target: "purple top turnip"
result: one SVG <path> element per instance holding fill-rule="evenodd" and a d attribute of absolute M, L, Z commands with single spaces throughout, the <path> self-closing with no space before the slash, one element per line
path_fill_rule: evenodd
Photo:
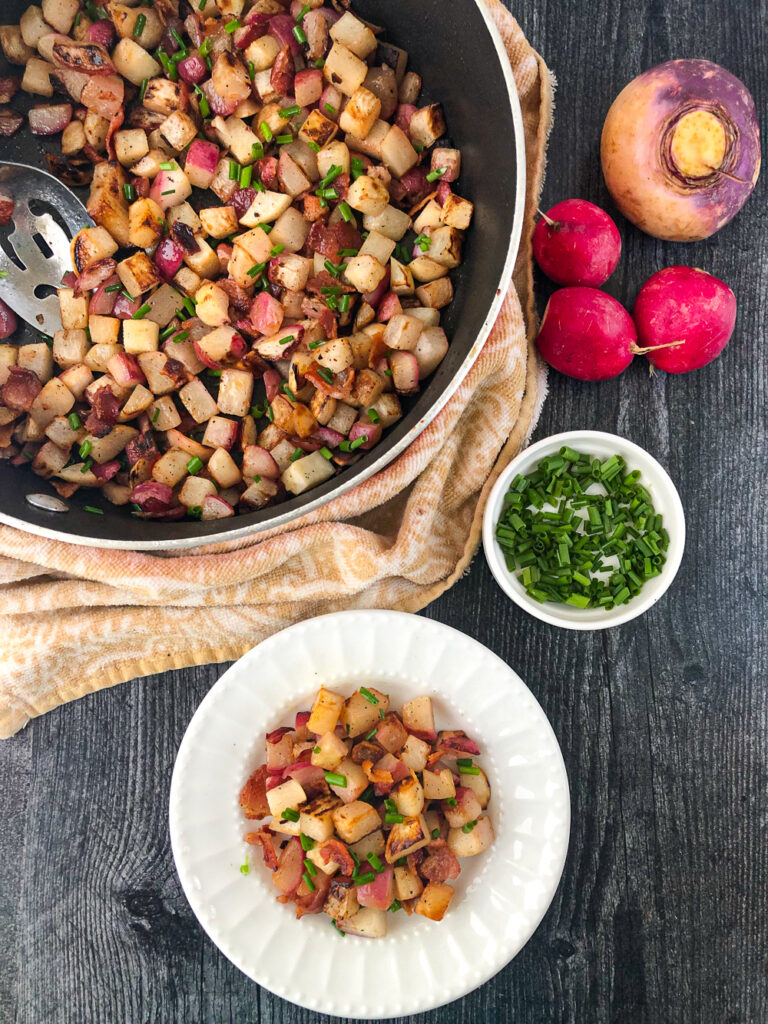
<path fill-rule="evenodd" d="M 534 231 L 532 242 L 534 256 L 542 271 L 552 280 L 563 285 L 601 286 L 616 269 L 621 253 L 621 238 L 614 222 L 604 211 L 586 200 L 570 199 L 559 203 L 543 214 Z"/>
<path fill-rule="evenodd" d="M 728 71 L 713 62 L 692 59 L 666 62 L 640 75 L 623 89 L 608 112 L 602 132 L 601 155 L 606 184 L 623 215 L 649 234 L 666 240 L 691 241 L 707 238 L 729 222 L 743 206 L 757 182 L 761 163 L 759 127 L 752 96 L 742 82 Z"/>

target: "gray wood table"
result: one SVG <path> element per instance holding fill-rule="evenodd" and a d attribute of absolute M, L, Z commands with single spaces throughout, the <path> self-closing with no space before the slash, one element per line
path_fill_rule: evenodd
<path fill-rule="evenodd" d="M 620 222 L 626 253 L 608 289 L 629 305 L 643 280 L 661 266 L 682 262 L 712 271 L 734 286 L 740 305 L 737 334 L 720 361 L 692 375 L 650 379 L 642 359 L 618 380 L 589 386 L 554 375 L 537 437 L 574 427 L 614 430 L 636 441 L 660 459 L 677 482 L 687 514 L 689 541 L 680 574 L 667 597 L 641 619 L 611 632 L 575 635 L 539 624 L 512 606 L 495 586 L 480 554 L 467 578 L 425 612 L 480 639 L 518 671 L 546 710 L 562 746 L 573 792 L 571 845 L 562 883 L 542 925 L 519 956 L 489 984 L 448 1008 L 411 1019 L 426 1023 L 516 1022 L 754 1024 L 768 1020 L 768 796 L 768 644 L 765 631 L 768 530 L 766 292 L 768 281 L 768 177 L 764 176 L 746 210 L 713 239 L 693 247 L 660 243 Z M 143 680 L 89 697 L 38 720 L 0 748 L 0 1016 L 1 1024 L 204 1024 L 330 1020 L 280 1001 L 250 982 L 223 958 L 198 926 L 183 895 L 172 863 L 167 824 L 168 789 L 175 753 L 192 712 L 223 669 L 211 666 Z M 614 95 L 638 71 L 671 57 L 696 56 L 720 61 L 748 82 L 763 113 L 768 99 L 768 2 L 624 0 L 586 4 L 575 0 L 518 0 L 514 12 L 560 80 L 544 204 L 575 195 L 606 203 L 597 154 L 601 122 Z"/>

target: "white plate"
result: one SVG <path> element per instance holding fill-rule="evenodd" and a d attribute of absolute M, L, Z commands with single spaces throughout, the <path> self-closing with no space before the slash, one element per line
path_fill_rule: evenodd
<path fill-rule="evenodd" d="M 491 571 L 498 584 L 517 605 L 533 616 L 552 625 L 575 630 L 597 630 L 621 625 L 643 614 L 663 596 L 672 583 L 679 569 L 684 551 L 686 531 L 684 511 L 679 495 L 670 476 L 657 460 L 641 447 L 619 435 L 591 430 L 574 430 L 544 438 L 521 452 L 503 471 L 492 490 L 484 512 L 483 531 L 483 547 Z M 602 608 L 581 609 L 553 602 L 541 603 L 529 596 L 516 575 L 507 569 L 504 553 L 496 538 L 495 531 L 502 511 L 504 498 L 515 475 L 531 473 L 542 457 L 554 454 L 564 445 L 604 459 L 614 454 L 622 455 L 629 470 L 641 470 L 640 482 L 651 494 L 656 513 L 661 514 L 670 536 L 666 559 L 660 574 L 648 580 L 635 598 L 608 611 Z"/>
<path fill-rule="evenodd" d="M 200 704 L 183 739 L 174 768 L 170 797 L 170 835 L 178 873 L 194 913 L 215 944 L 239 969 L 273 993 L 309 1009 L 340 1016 L 374 1019 L 420 1013 L 460 997 L 491 978 L 517 954 L 540 922 L 553 897 L 563 869 L 569 838 L 570 806 L 566 772 L 558 744 L 543 711 L 521 680 L 503 661 L 474 640 L 449 627 L 413 615 L 384 611 L 348 611 L 301 622 L 262 642 L 228 670 Z M 388 915 L 389 935 L 378 941 L 338 935 L 325 914 L 296 920 L 292 906 L 281 905 L 259 854 L 241 840 L 249 827 L 238 806 L 238 792 L 252 770 L 263 762 L 265 733 L 292 721 L 296 712 L 308 708 L 321 682 L 346 693 L 363 684 L 381 685 L 397 707 L 409 698 L 427 693 L 433 698 L 438 728 L 462 728 L 478 742 L 493 791 L 489 809 L 497 839 L 486 854 L 463 860 L 454 900 L 441 924 L 400 912 Z M 252 864 L 248 876 L 239 871 L 247 853 Z"/>

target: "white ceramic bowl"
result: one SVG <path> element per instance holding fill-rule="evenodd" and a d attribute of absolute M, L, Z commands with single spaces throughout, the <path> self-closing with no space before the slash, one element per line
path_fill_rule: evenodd
<path fill-rule="evenodd" d="M 566 772 L 555 735 L 535 698 L 507 664 L 472 638 L 435 621 L 399 612 L 353 610 L 305 620 L 269 638 L 233 665 L 208 693 L 192 719 L 178 752 L 170 792 L 170 836 L 179 876 L 195 915 L 224 955 L 251 978 L 278 995 L 318 1012 L 351 1018 L 378 1020 L 421 1013 L 464 995 L 491 977 L 516 955 L 539 924 L 557 889 L 569 843 L 570 805 Z M 264 756 L 264 733 L 293 720 L 296 712 L 309 707 L 320 682 L 345 694 L 365 683 L 383 687 L 397 707 L 416 695 L 431 695 L 439 728 L 463 728 L 479 743 L 493 793 L 488 809 L 496 839 L 483 856 L 464 858 L 453 904 L 440 924 L 403 913 L 388 915 L 388 936 L 377 941 L 338 935 L 324 914 L 297 921 L 292 907 L 279 904 L 268 872 L 254 848 L 244 845 L 243 834 L 255 825 L 244 820 L 237 801 L 239 789 Z M 251 867 L 246 877 L 238 870 L 247 856 Z"/>
<path fill-rule="evenodd" d="M 621 625 L 641 615 L 660 599 L 671 584 L 679 568 L 685 544 L 685 520 L 682 504 L 675 486 L 667 472 L 648 452 L 625 438 L 610 433 L 587 430 L 578 430 L 557 434 L 533 444 L 514 459 L 498 479 L 490 495 L 484 516 L 483 541 L 485 554 L 496 581 L 512 600 L 531 615 L 552 625 L 575 630 L 597 630 Z M 627 603 L 609 610 L 599 608 L 581 609 L 553 602 L 541 603 L 530 597 L 514 574 L 507 569 L 503 552 L 495 537 L 495 531 L 510 483 L 516 475 L 529 473 L 542 457 L 553 454 L 565 445 L 604 459 L 614 454 L 622 455 L 629 470 L 641 470 L 641 483 L 651 494 L 656 513 L 662 515 L 670 540 L 661 574 L 647 581 L 638 595 Z"/>

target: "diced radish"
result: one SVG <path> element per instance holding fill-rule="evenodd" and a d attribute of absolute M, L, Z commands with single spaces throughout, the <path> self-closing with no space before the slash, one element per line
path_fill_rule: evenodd
<path fill-rule="evenodd" d="M 90 468 L 96 478 L 102 483 L 110 480 L 121 470 L 120 462 L 116 460 L 112 460 L 101 464 L 93 461 Z"/>
<path fill-rule="evenodd" d="M 106 280 L 100 285 L 96 289 L 90 297 L 88 310 L 89 316 L 94 315 L 111 316 L 115 307 L 117 295 L 116 291 L 107 291 L 108 288 L 114 288 L 114 285 L 119 284 L 119 278 L 115 275 Z"/>
<path fill-rule="evenodd" d="M 107 18 L 101 18 L 89 25 L 87 35 L 89 41 L 101 45 L 110 50 L 115 42 L 116 35 L 116 31 L 112 22 Z"/>
<path fill-rule="evenodd" d="M 220 155 L 220 148 L 214 143 L 199 139 L 195 139 L 189 146 L 185 163 L 185 173 L 190 184 L 195 187 L 203 189 L 208 189 L 215 175 Z"/>
<path fill-rule="evenodd" d="M 55 104 L 43 105 L 31 108 L 28 113 L 28 118 L 30 130 L 34 135 L 50 135 L 57 134 L 63 131 L 71 121 L 73 113 L 72 104 L 64 104 Z"/>
<path fill-rule="evenodd" d="M 164 210 L 172 208 L 181 204 L 191 195 L 192 187 L 184 171 L 177 167 L 170 170 L 161 170 L 154 179 L 149 196 Z"/>
<path fill-rule="evenodd" d="M 293 749 L 293 733 L 289 730 L 274 738 L 271 733 L 267 738 L 266 745 L 266 762 L 268 771 L 272 773 L 276 770 L 281 771 L 291 765 Z"/>
<path fill-rule="evenodd" d="M 339 89 L 332 85 L 327 85 L 324 89 L 321 95 L 319 105 L 321 111 L 325 117 L 332 121 L 338 121 L 339 116 L 343 99 L 343 95 Z"/>
<path fill-rule="evenodd" d="M 396 351 L 389 357 L 389 361 L 394 386 L 396 391 L 403 394 L 417 393 L 419 385 L 419 369 L 417 360 L 412 352 L 402 351 Z"/>
<path fill-rule="evenodd" d="M 417 111 L 417 107 L 410 104 L 400 104 L 397 108 L 395 120 L 395 124 L 408 136 L 411 119 Z"/>
<path fill-rule="evenodd" d="M 426 327 L 420 334 L 413 352 L 418 364 L 420 379 L 424 379 L 434 371 L 446 355 L 449 347 L 449 343 L 444 330 L 438 327 Z"/>
<path fill-rule="evenodd" d="M 328 427 L 319 427 L 312 435 L 313 439 L 317 439 L 323 445 L 333 449 L 337 448 L 344 439 L 345 441 L 345 435 Z"/>
<path fill-rule="evenodd" d="M 119 352 L 108 360 L 107 365 L 108 372 L 114 379 L 116 383 L 124 387 L 131 387 L 145 383 L 146 378 L 137 361 L 132 355 L 124 352 Z"/>
<path fill-rule="evenodd" d="M 266 397 L 270 402 L 276 397 L 280 390 L 283 380 L 279 372 L 273 369 L 268 369 L 264 374 L 262 379 L 266 390 Z"/>
<path fill-rule="evenodd" d="M 112 315 L 117 318 L 123 320 L 131 319 L 141 306 L 142 299 L 138 298 L 132 302 L 123 292 L 119 292 L 115 300 Z"/>
<path fill-rule="evenodd" d="M 221 416 L 214 416 L 207 423 L 203 439 L 203 444 L 209 447 L 230 450 L 236 442 L 238 436 L 239 426 L 237 421 Z"/>
<path fill-rule="evenodd" d="M 367 441 L 360 445 L 361 450 L 370 450 L 381 439 L 382 433 L 382 429 L 381 425 L 368 422 L 358 421 L 354 423 L 349 432 L 348 438 L 350 442 L 357 440 L 362 437 L 367 437 Z"/>
<path fill-rule="evenodd" d="M 184 251 L 175 239 L 167 235 L 159 244 L 154 256 L 154 263 L 161 278 L 166 282 L 170 281 L 178 271 L 183 263 Z"/>
<path fill-rule="evenodd" d="M 248 349 L 243 337 L 231 328 L 225 326 L 216 329 L 195 342 L 195 351 L 198 356 L 209 368 L 220 369 L 223 361 L 227 360 L 232 361 L 242 358 Z"/>
<path fill-rule="evenodd" d="M 211 495 L 207 495 L 203 500 L 201 516 L 201 521 L 210 521 L 229 517 L 234 515 L 234 509 L 228 502 L 217 496 Z"/>
<path fill-rule="evenodd" d="M 261 291 L 252 302 L 250 309 L 250 319 L 256 331 L 267 336 L 271 335 L 279 331 L 284 319 L 284 310 L 282 304 L 267 291 Z"/>
<path fill-rule="evenodd" d="M 380 322 L 386 322 L 396 315 L 403 314 L 402 306 L 399 298 L 394 292 L 388 291 L 384 296 L 378 306 L 376 319 Z"/>
<path fill-rule="evenodd" d="M 308 69 L 297 73 L 294 84 L 294 91 L 296 103 L 302 107 L 310 106 L 319 100 L 323 91 L 323 75 L 320 69 Z"/>
<path fill-rule="evenodd" d="M 193 53 L 179 62 L 177 67 L 180 78 L 190 84 L 198 84 L 204 80 L 208 74 L 208 69 L 202 56 L 197 53 Z"/>
<path fill-rule="evenodd" d="M 147 481 L 138 485 L 131 491 L 130 500 L 139 505 L 144 513 L 160 513 L 168 510 L 174 499 L 172 490 L 169 485 L 155 481 Z"/>
<path fill-rule="evenodd" d="M 272 874 L 272 882 L 283 895 L 292 895 L 298 887 L 302 877 L 303 871 L 304 852 L 298 838 L 292 838 L 280 854 L 278 869 Z"/>
<path fill-rule="evenodd" d="M 369 304 L 372 308 L 377 309 L 389 289 L 390 284 L 391 270 L 389 265 L 387 265 L 385 274 L 378 286 L 374 290 L 363 295 L 363 300 Z"/>
<path fill-rule="evenodd" d="M 387 866 L 384 871 L 379 873 L 374 881 L 357 887 L 355 891 L 359 902 L 361 906 L 387 910 L 394 900 L 394 872 L 392 866 Z"/>
<path fill-rule="evenodd" d="M 300 45 L 294 34 L 295 22 L 288 14 L 277 14 L 270 19 L 269 24 L 269 34 L 276 38 L 282 47 L 289 46 L 293 56 L 297 56 L 301 51 Z"/>
<path fill-rule="evenodd" d="M 279 466 L 268 450 L 256 445 L 250 445 L 245 448 L 243 455 L 242 472 L 244 480 L 251 481 L 255 477 L 277 480 L 280 475 Z"/>

